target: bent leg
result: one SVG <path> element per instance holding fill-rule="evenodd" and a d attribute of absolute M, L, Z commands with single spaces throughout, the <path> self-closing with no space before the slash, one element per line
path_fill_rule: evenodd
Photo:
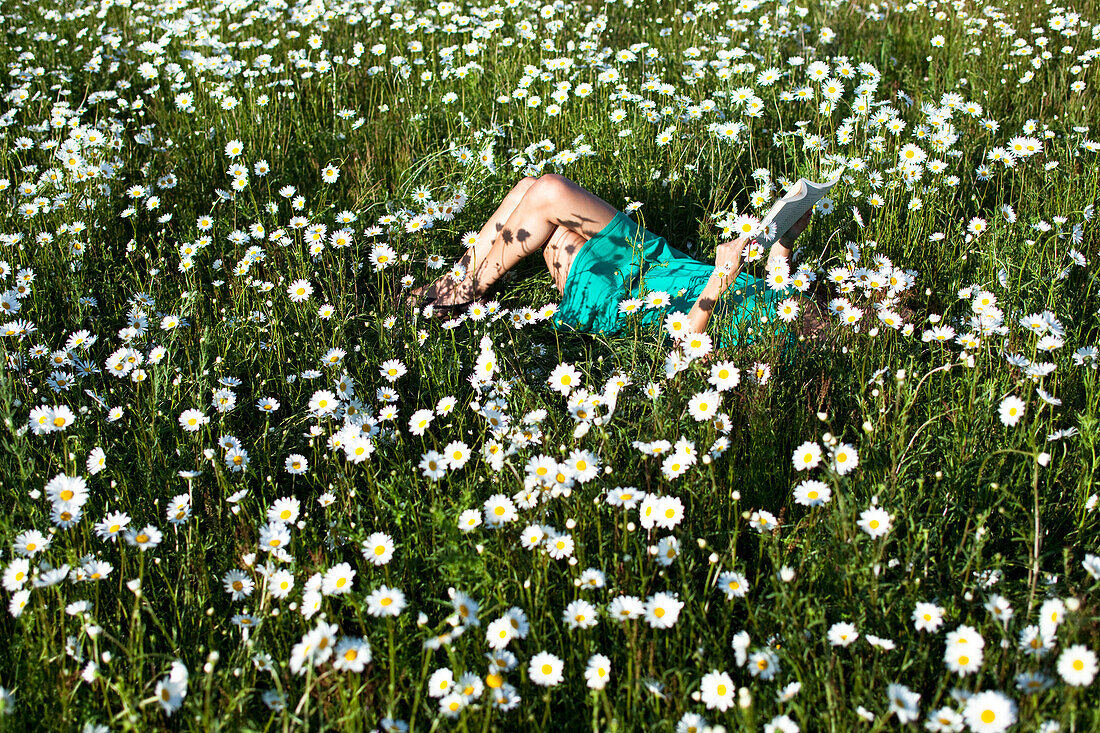
<path fill-rule="evenodd" d="M 468 273 L 471 268 L 471 263 L 474 267 L 486 257 L 498 232 L 502 230 L 508 218 L 537 179 L 530 177 L 525 177 L 515 184 L 505 196 L 501 203 L 477 234 L 476 241 L 456 263 L 462 266 Z M 410 292 L 412 298 L 436 298 L 453 289 L 456 284 L 446 275 L 445 275 L 429 285 L 423 286 Z"/>
<path fill-rule="evenodd" d="M 565 177 L 555 174 L 544 174 L 530 187 L 496 236 L 486 256 L 448 296 L 440 296 L 437 305 L 469 302 L 481 296 L 505 273 L 527 256 L 545 245 L 559 228 L 574 236 L 559 235 L 563 240 L 554 248 L 553 269 L 556 284 L 559 277 L 563 286 L 570 264 L 580 245 L 601 230 L 615 217 L 617 210 L 605 201 Z"/>

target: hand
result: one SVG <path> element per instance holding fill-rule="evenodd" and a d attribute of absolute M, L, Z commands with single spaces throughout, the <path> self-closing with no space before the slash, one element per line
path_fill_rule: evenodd
<path fill-rule="evenodd" d="M 742 253 L 745 246 L 749 241 L 749 237 L 742 237 L 734 240 L 717 245 L 715 260 L 715 274 L 725 283 L 731 282 L 736 276 L 740 268 Z M 723 271 L 726 267 L 730 268 L 728 272 Z"/>
<path fill-rule="evenodd" d="M 785 232 L 777 240 L 780 245 L 788 249 L 790 248 L 794 241 L 807 227 L 812 217 L 812 209 L 810 209 L 793 225 Z"/>

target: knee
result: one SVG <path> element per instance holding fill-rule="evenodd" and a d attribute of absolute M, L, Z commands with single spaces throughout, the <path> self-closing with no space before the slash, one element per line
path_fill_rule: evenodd
<path fill-rule="evenodd" d="M 525 198 L 530 198 L 533 204 L 546 207 L 558 204 L 571 192 L 575 184 L 567 178 L 558 174 L 551 174 L 541 175 L 531 186 Z"/>
<path fill-rule="evenodd" d="M 508 197 L 518 200 L 524 197 L 535 183 L 538 182 L 536 178 L 529 176 L 525 176 L 514 186 Z"/>

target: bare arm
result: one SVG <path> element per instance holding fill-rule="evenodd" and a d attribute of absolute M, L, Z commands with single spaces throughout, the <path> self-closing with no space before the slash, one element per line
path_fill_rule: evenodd
<path fill-rule="evenodd" d="M 741 258 L 745 245 L 751 240 L 747 236 L 718 245 L 715 257 L 715 268 L 703 290 L 687 316 L 688 331 L 698 333 L 705 332 L 710 316 L 718 300 L 734 282 L 740 272 L 742 263 Z M 771 249 L 770 256 L 788 257 L 792 243 L 807 226 L 812 215 L 809 210 L 786 232 L 778 239 Z"/>
<path fill-rule="evenodd" d="M 736 279 L 741 269 L 741 259 L 743 248 L 750 238 L 742 237 L 718 245 L 715 260 L 715 267 L 704 288 L 687 316 L 687 331 L 697 333 L 704 333 L 715 305 L 728 288 Z"/>

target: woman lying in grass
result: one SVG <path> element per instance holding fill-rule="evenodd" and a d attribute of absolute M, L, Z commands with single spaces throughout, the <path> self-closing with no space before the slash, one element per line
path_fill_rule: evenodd
<path fill-rule="evenodd" d="M 420 307 L 431 306 L 432 315 L 455 315 L 486 294 L 495 282 L 524 258 L 540 249 L 562 299 L 550 323 L 558 330 L 611 334 L 619 332 L 633 312 L 644 325 L 665 317 L 665 328 L 677 338 L 690 333 L 705 333 L 713 313 L 729 310 L 730 319 L 717 338 L 719 348 L 747 341 L 745 327 L 763 322 L 778 331 L 799 312 L 797 305 L 781 304 L 791 293 L 768 287 L 766 280 L 740 272 L 743 253 L 752 240 L 748 236 L 718 245 L 714 265 L 705 264 L 670 246 L 665 239 L 649 231 L 606 202 L 562 175 L 546 174 L 538 178 L 526 177 L 514 186 L 478 234 L 475 242 L 456 263 L 465 275 L 457 282 L 450 273 L 414 292 L 408 301 Z M 774 285 L 788 277 L 790 245 L 809 223 L 810 211 L 772 245 L 767 264 Z M 668 323 L 666 315 L 678 312 L 687 316 Z"/>

